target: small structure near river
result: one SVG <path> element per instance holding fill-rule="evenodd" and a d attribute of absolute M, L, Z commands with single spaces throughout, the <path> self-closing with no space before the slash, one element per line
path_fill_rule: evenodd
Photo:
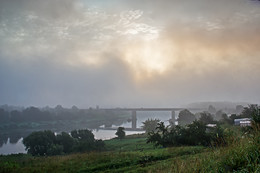
<path fill-rule="evenodd" d="M 251 126 L 251 123 L 252 119 L 250 118 L 243 118 L 239 119 L 234 119 L 234 124 L 238 126 L 244 127 L 248 126 Z"/>

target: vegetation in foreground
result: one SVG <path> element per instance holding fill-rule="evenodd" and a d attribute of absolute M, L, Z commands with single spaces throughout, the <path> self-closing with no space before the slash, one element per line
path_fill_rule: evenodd
<path fill-rule="evenodd" d="M 189 157 L 201 153 L 206 152 L 206 149 L 203 147 L 190 147 L 164 148 L 158 148 L 154 149 L 152 145 L 146 143 L 146 138 L 133 138 L 131 139 L 118 140 L 116 139 L 106 141 L 107 147 L 108 145 L 110 151 L 104 152 L 95 152 L 80 154 L 75 154 L 59 156 L 45 157 L 35 157 L 27 155 L 14 155 L 4 156 L 0 157 L 1 164 L 0 172 L 70 172 L 148 172 L 152 170 L 156 170 L 158 165 L 162 168 L 163 163 L 167 164 L 171 163 L 175 159 L 185 159 L 185 157 Z"/>
<path fill-rule="evenodd" d="M 156 148 L 150 143 L 147 144 L 147 138 L 143 135 L 126 136 L 125 139 L 120 140 L 116 139 L 105 141 L 105 142 L 108 151 L 102 152 L 77 153 L 68 155 L 54 156 L 35 157 L 28 155 L 18 155 L 0 156 L 0 172 L 66 172 L 244 172 L 260 172 L 260 113 L 259 109 L 255 109 L 252 113 L 253 122 L 252 124 L 252 128 L 248 131 L 237 129 L 236 134 L 230 131 L 231 128 L 224 129 L 225 135 L 225 145 L 212 145 L 207 147 L 201 146 L 178 146 L 165 148 L 160 146 Z"/>
<path fill-rule="evenodd" d="M 122 140 L 114 139 L 106 141 L 105 142 L 108 151 L 104 152 L 77 153 L 68 155 L 56 156 L 34 157 L 30 155 L 23 154 L 4 156 L 0 156 L 0 172 L 6 173 L 19 172 L 19 173 L 26 172 L 94 172 L 260 172 L 260 148 L 259 133 L 242 138 L 233 138 L 231 143 L 226 147 L 211 148 L 200 146 L 187 146 L 163 148 L 156 148 L 151 144 L 146 144 L 146 139 L 142 136 L 128 136 Z"/>

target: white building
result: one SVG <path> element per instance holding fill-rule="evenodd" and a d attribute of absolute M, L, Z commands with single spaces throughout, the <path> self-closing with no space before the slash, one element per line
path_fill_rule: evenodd
<path fill-rule="evenodd" d="M 244 127 L 247 126 L 251 126 L 251 123 L 252 119 L 250 118 L 244 118 L 240 119 L 234 119 L 234 124 L 240 126 Z"/>

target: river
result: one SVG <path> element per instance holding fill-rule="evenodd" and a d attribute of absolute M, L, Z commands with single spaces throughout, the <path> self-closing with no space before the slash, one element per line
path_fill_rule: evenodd
<path fill-rule="evenodd" d="M 143 122 L 149 118 L 158 119 L 159 119 L 165 123 L 167 126 L 169 123 L 168 121 L 171 117 L 171 113 L 166 111 L 167 112 L 158 112 L 156 111 L 152 112 L 148 112 L 144 111 L 142 112 L 138 112 L 137 115 L 137 126 L 139 129 L 143 125 L 142 122 Z M 4 155 L 22 153 L 26 153 L 25 147 L 22 142 L 23 138 L 20 138 L 18 139 L 14 142 L 10 141 L 10 138 L 8 138 L 7 141 L 2 144 L 2 146 L 0 146 L 0 154 Z M 96 139 L 100 139 L 105 140 L 110 139 L 116 137 L 115 132 L 116 134 L 116 130 L 92 130 L 93 133 Z M 142 133 L 144 133 L 144 131 L 126 131 L 126 135 Z M 129 122 L 121 125 L 119 126 L 126 127 L 131 127 L 131 122 Z M 116 128 L 118 126 L 111 126 Z"/>

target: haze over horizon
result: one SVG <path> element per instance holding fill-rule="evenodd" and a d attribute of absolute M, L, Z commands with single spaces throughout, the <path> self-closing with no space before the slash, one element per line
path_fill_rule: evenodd
<path fill-rule="evenodd" d="M 105 107 L 168 107 L 184 105 L 192 102 L 211 101 L 222 101 L 260 103 L 260 13 L 260 2 L 249 0 L 190 0 L 184 1 L 170 0 L 47 0 L 0 0 L 0 105 L 5 104 L 27 106 L 51 106 L 62 105 L 67 108 L 75 105 L 81 107 L 94 107 L 98 105 Z"/>

